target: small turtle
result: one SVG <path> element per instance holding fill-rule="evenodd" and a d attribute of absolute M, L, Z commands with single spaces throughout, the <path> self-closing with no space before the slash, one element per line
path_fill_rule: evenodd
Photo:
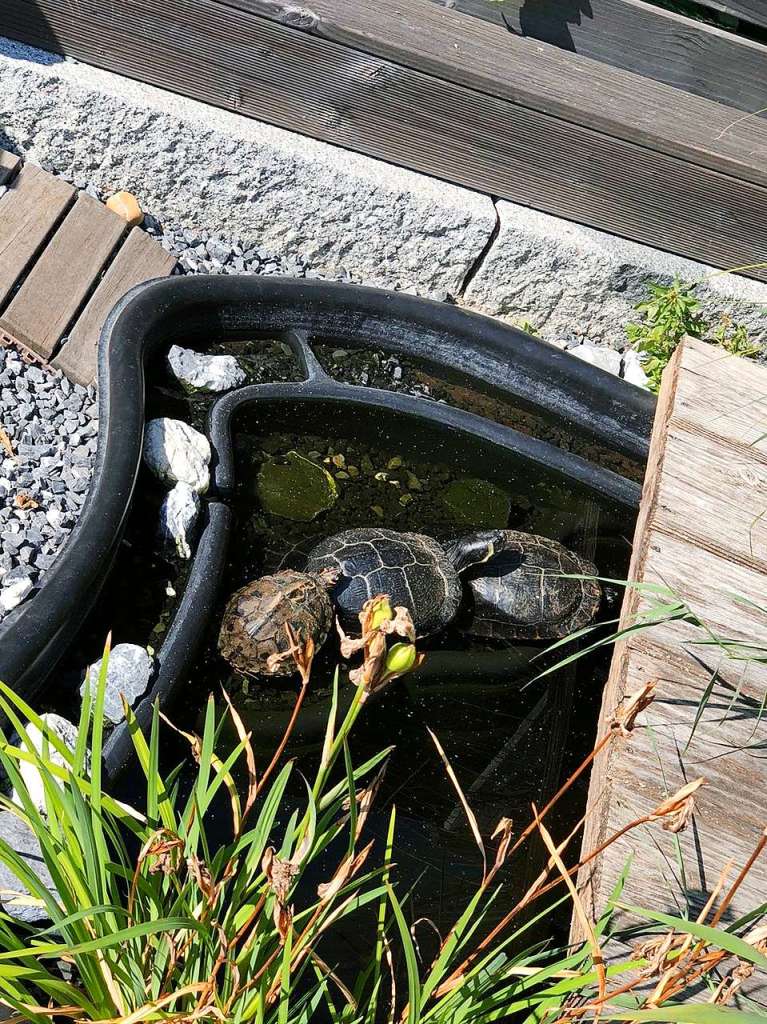
<path fill-rule="evenodd" d="M 467 535 L 445 545 L 445 550 L 465 583 L 468 598 L 466 616 L 460 628 L 468 634 L 498 640 L 537 640 L 561 638 L 585 626 L 593 620 L 599 608 L 602 592 L 597 580 L 564 578 L 568 575 L 597 576 L 596 566 L 553 539 L 511 530 L 492 530 Z"/>
<path fill-rule="evenodd" d="M 231 597 L 224 612 L 218 643 L 220 653 L 236 671 L 249 675 L 290 676 L 296 669 L 293 659 L 287 656 L 290 646 L 286 623 L 291 626 L 300 644 L 312 639 L 317 650 L 324 643 L 333 624 L 333 607 L 327 591 L 336 579 L 335 574 L 310 574 L 287 569 L 275 574 L 262 577 L 244 586 Z"/>
<path fill-rule="evenodd" d="M 462 597 L 462 589 L 456 570 L 440 545 L 428 536 L 379 528 L 360 528 L 343 531 L 322 541 L 310 553 L 307 564 L 309 573 L 334 568 L 340 575 L 332 593 L 343 623 L 352 626 L 357 625 L 357 616 L 368 599 L 380 594 L 388 595 L 393 606 L 404 606 L 410 611 L 418 637 L 424 637 L 443 628 L 455 617 Z"/>

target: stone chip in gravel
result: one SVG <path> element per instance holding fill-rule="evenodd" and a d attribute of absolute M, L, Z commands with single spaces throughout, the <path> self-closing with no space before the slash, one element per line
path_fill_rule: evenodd
<path fill-rule="evenodd" d="M 34 586 L 32 579 L 28 575 L 24 575 L 12 580 L 9 583 L 4 581 L 0 587 L 0 609 L 3 613 L 7 613 L 20 604 L 31 592 Z"/>
<path fill-rule="evenodd" d="M 145 648 L 131 643 L 123 643 L 115 646 L 110 652 L 105 686 L 104 717 L 114 725 L 121 723 L 124 717 L 121 695 L 124 696 L 130 707 L 135 707 L 136 703 L 146 692 L 154 667 L 153 659 Z M 103 658 L 92 664 L 80 688 L 80 695 L 84 696 L 86 681 L 89 682 L 91 695 L 95 695 L 103 660 Z"/>
<path fill-rule="evenodd" d="M 187 559 L 191 558 L 191 545 L 193 541 L 200 508 L 200 498 L 196 491 L 188 484 L 179 481 L 165 498 L 160 509 L 160 521 L 159 525 L 160 535 L 163 545 L 177 554 L 179 558 Z"/>
<path fill-rule="evenodd" d="M 179 381 L 191 388 L 214 392 L 226 391 L 242 384 L 246 379 L 246 374 L 235 358 L 230 355 L 208 355 L 174 345 L 168 350 L 167 361 L 170 369 Z"/>
<path fill-rule="evenodd" d="M 144 440 L 143 457 L 150 470 L 161 480 L 172 485 L 181 482 L 186 483 L 199 493 L 204 493 L 209 485 L 209 465 L 211 457 L 210 443 L 204 435 L 181 420 L 163 417 L 151 420 L 147 423 Z"/>

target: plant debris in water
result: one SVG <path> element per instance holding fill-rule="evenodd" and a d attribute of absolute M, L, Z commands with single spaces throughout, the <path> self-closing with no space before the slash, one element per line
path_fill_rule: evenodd
<path fill-rule="evenodd" d="M 286 452 L 283 462 L 271 460 L 263 462 L 257 476 L 256 493 L 262 509 L 269 515 L 302 522 L 309 522 L 334 505 L 338 496 L 338 487 L 334 478 L 324 467 L 295 451 Z"/>

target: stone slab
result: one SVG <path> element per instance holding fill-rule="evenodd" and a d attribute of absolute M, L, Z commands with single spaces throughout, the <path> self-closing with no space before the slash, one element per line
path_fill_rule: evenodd
<path fill-rule="evenodd" d="M 126 189 L 136 194 L 143 207 L 166 222 L 264 246 L 278 254 L 296 253 L 306 259 L 314 269 L 332 275 L 346 271 L 352 280 L 440 297 L 459 292 L 467 274 L 483 250 L 497 221 L 491 198 L 99 70 L 0 39 L 0 144 L 23 154 L 29 161 L 52 167 L 75 183 L 91 182 L 105 192 Z"/>
<path fill-rule="evenodd" d="M 529 321 L 546 340 L 564 342 L 588 341 L 623 348 L 626 344 L 625 324 L 638 318 L 633 306 L 647 298 L 647 283 L 669 283 L 676 277 L 689 283 L 708 278 L 708 283 L 698 291 L 706 314 L 728 313 L 748 326 L 756 337 L 767 337 L 767 284 L 732 274 L 725 274 L 693 261 L 508 202 L 498 202 L 499 226 L 498 236 L 466 290 L 464 301 L 467 306 L 516 324 Z M 743 264 L 749 263 L 749 253 L 743 252 Z"/>

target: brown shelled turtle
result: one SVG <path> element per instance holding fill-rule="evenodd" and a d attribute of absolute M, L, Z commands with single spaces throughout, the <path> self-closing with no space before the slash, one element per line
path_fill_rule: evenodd
<path fill-rule="evenodd" d="M 540 640 L 561 638 L 589 624 L 597 614 L 602 596 L 601 586 L 596 579 L 572 577 L 597 577 L 598 571 L 592 563 L 555 540 L 540 536 L 511 530 L 493 530 L 468 534 L 443 546 L 463 580 L 467 599 L 465 612 L 459 620 L 459 628 L 469 635 L 498 640 Z"/>
<path fill-rule="evenodd" d="M 287 626 L 291 627 L 299 644 L 303 645 L 311 638 L 317 651 L 326 640 L 333 623 L 333 607 L 328 592 L 337 577 L 332 573 L 305 573 L 292 570 L 284 570 L 272 575 L 266 575 L 244 586 L 231 597 L 224 612 L 218 643 L 220 653 L 235 670 L 247 675 L 288 676 L 296 671 L 295 660 L 289 655 L 290 643 Z"/>

